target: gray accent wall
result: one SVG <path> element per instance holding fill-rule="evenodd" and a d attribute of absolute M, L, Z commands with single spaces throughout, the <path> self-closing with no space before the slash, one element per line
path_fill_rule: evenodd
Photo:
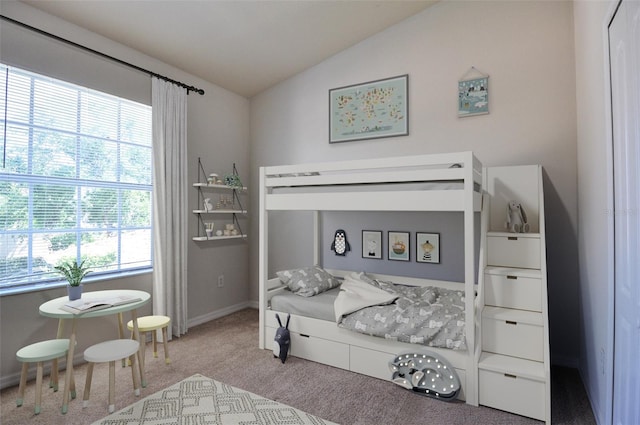
<path fill-rule="evenodd" d="M 464 214 L 460 212 L 355 212 L 326 212 L 321 214 L 321 230 L 322 239 L 320 243 L 321 264 L 326 268 L 359 271 L 392 275 L 460 282 L 464 282 Z M 431 263 L 417 262 L 416 257 L 423 252 L 416 245 L 416 232 L 438 233 L 440 238 L 440 263 Z M 409 232 L 409 261 L 390 260 L 388 254 L 388 231 Z M 362 241 L 362 230 L 382 231 L 382 259 L 363 258 Z M 346 231 L 351 250 L 342 257 L 330 249 L 337 229 L 342 229 Z M 475 251 L 476 276 L 479 241 L 477 237 Z M 479 233 L 479 214 L 476 214 L 477 235 Z"/>

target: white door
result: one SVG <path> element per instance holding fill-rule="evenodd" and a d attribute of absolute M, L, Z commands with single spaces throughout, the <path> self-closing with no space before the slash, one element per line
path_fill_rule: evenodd
<path fill-rule="evenodd" d="M 640 424 L 640 320 L 640 65 L 640 1 L 623 0 L 609 27 L 613 129 L 614 215 L 615 301 L 613 411 L 613 423 L 619 425 Z"/>

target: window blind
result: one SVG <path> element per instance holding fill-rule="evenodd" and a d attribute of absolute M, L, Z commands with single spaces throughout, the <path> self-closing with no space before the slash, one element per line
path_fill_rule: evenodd
<path fill-rule="evenodd" d="M 0 96 L 3 164 L 0 170 L 0 289 L 56 281 L 61 279 L 53 267 L 67 260 L 86 261 L 93 272 L 90 276 L 97 277 L 152 267 L 151 212 L 152 174 L 151 107 L 13 67 L 0 64 Z"/>

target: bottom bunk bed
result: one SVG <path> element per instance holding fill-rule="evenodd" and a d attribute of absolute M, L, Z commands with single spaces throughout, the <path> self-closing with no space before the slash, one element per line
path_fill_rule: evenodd
<path fill-rule="evenodd" d="M 358 326 L 365 328 L 360 321 L 351 317 L 364 311 L 346 301 L 344 296 L 347 291 L 340 287 L 324 288 L 312 296 L 300 296 L 290 291 L 282 276 L 267 281 L 267 307 L 265 311 L 264 348 L 269 350 L 279 324 L 275 314 L 283 318 L 290 314 L 289 328 L 291 339 L 291 355 L 385 380 L 393 379 L 388 365 L 398 354 L 431 352 L 444 359 L 455 371 L 460 381 L 461 389 L 457 399 L 466 400 L 466 390 L 475 386 L 473 365 L 474 361 L 473 347 L 467 347 L 464 341 L 465 318 L 464 303 L 464 284 L 460 283 L 371 274 L 362 276 L 387 285 L 397 285 L 418 290 L 426 303 L 442 306 L 434 302 L 433 293 L 428 287 L 459 294 L 460 302 L 449 311 L 451 306 L 445 306 L 447 313 L 462 313 L 453 316 L 451 329 L 447 330 L 448 338 L 441 335 L 416 335 L 405 338 L 387 334 L 380 337 L 358 332 Z M 355 273 L 346 271 L 328 270 L 330 274 L 341 282 L 344 287 Z M 416 304 L 419 312 L 429 322 L 443 324 L 428 309 L 421 304 Z M 395 306 L 397 300 L 385 299 L 384 294 L 369 304 L 385 308 Z M 370 317 L 367 328 L 372 328 L 373 319 L 379 322 L 396 319 L 384 315 L 383 310 L 376 310 L 376 318 Z M 400 332 L 407 333 L 414 323 L 407 317 L 397 321 L 406 321 L 406 327 Z M 344 328 L 349 320 L 356 321 L 355 331 Z M 354 311 L 354 314 L 342 315 L 343 311 Z M 400 342 L 404 339 L 421 343 Z M 342 289 L 343 296 L 335 303 Z M 406 298 L 414 297 L 411 291 Z M 424 329 L 430 326 L 415 326 Z M 432 345 L 439 345 L 450 348 L 442 348 Z M 400 308 L 405 312 L 406 305 Z M 365 324 L 366 318 L 361 318 Z"/>

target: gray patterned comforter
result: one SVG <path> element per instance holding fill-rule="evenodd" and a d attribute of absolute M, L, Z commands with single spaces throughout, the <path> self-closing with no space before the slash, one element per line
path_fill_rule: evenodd
<path fill-rule="evenodd" d="M 464 291 L 451 290 L 438 287 L 415 287 L 374 280 L 366 278 L 364 279 L 381 290 L 397 295 L 395 301 L 381 305 L 376 305 L 360 309 L 337 318 L 337 322 L 340 327 L 364 334 L 410 343 L 434 347 L 440 347 L 463 351 L 467 348 L 465 340 L 465 308 Z M 338 298 L 342 296 L 353 297 L 358 295 L 350 291 L 341 291 Z"/>

